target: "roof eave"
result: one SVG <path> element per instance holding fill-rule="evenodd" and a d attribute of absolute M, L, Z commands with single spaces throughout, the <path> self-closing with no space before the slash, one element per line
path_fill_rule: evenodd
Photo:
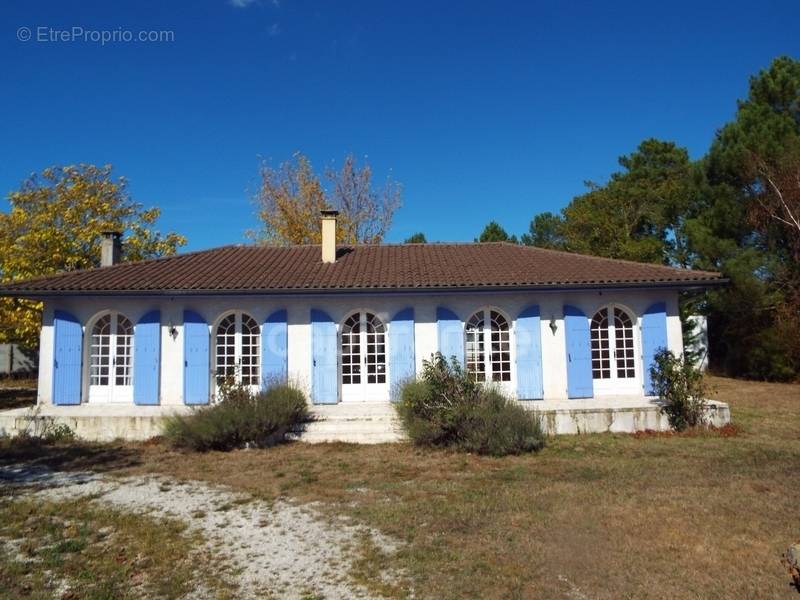
<path fill-rule="evenodd" d="M 371 293 L 384 294 L 407 294 L 501 292 L 566 291 L 582 291 L 600 289 L 671 289 L 688 290 L 723 286 L 730 282 L 727 278 L 703 280 L 675 281 L 593 282 L 535 284 L 521 285 L 451 286 L 332 288 L 239 289 L 167 289 L 145 290 L 130 289 L 112 290 L 32 290 L 0 289 L 0 297 L 13 297 L 37 300 L 55 297 L 102 296 L 226 296 L 234 295 L 309 296 L 363 294 Z"/>

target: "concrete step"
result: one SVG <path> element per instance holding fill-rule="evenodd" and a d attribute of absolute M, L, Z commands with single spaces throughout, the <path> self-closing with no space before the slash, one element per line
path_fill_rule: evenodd
<path fill-rule="evenodd" d="M 355 420 L 342 421 L 338 420 L 326 420 L 324 421 L 313 421 L 305 424 L 305 431 L 333 432 L 340 431 L 367 432 L 392 431 L 401 431 L 400 423 L 395 421 Z"/>
<path fill-rule="evenodd" d="M 394 406 L 388 402 L 353 402 L 351 403 L 342 403 L 330 405 L 314 405 L 310 408 L 312 413 L 322 419 L 334 419 L 338 420 L 361 419 L 388 419 L 396 418 L 396 412 Z"/>
<path fill-rule="evenodd" d="M 403 439 L 403 432 L 393 406 L 387 402 L 355 402 L 332 405 L 317 405 L 312 408 L 313 421 L 307 424 L 298 439 L 311 443 L 322 442 L 380 443 L 395 442 Z"/>

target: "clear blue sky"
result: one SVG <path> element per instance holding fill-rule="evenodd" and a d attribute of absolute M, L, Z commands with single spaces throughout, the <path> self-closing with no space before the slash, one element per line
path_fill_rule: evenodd
<path fill-rule="evenodd" d="M 319 170 L 349 153 L 368 158 L 380 180 L 389 173 L 404 186 L 404 200 L 388 239 L 396 242 L 421 229 L 432 240 L 471 240 L 491 218 L 516 234 L 524 231 L 535 212 L 560 209 L 591 180 L 603 181 L 616 167 L 616 159 L 650 136 L 674 140 L 696 157 L 703 155 L 717 128 L 733 116 L 736 99 L 746 95 L 747 79 L 779 54 L 800 55 L 800 2 L 667 2 L 519 2 L 304 2 L 293 0 L 235 0 L 103 2 L 9 0 L 1 4 L 0 193 L 11 191 L 28 175 L 49 165 L 81 162 L 110 163 L 130 180 L 130 191 L 139 202 L 163 208 L 161 227 L 186 234 L 190 250 L 243 241 L 243 231 L 256 223 L 251 202 L 260 156 L 280 163 L 298 150 L 307 154 Z M 170 30 L 173 42 L 149 43 L 37 42 L 38 27 L 93 30 Z M 19 27 L 30 27 L 33 40 L 18 41 Z"/>

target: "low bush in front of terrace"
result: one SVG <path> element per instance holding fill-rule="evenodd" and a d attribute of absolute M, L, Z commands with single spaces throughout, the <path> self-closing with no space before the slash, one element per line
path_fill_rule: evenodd
<path fill-rule="evenodd" d="M 708 391 L 705 384 L 704 372 L 685 356 L 676 357 L 670 350 L 662 349 L 656 353 L 650 372 L 653 387 L 662 404 L 661 412 L 667 415 L 670 426 L 677 431 L 683 431 L 690 428 L 706 426 L 706 402 L 705 397 Z"/>
<path fill-rule="evenodd" d="M 498 456 L 541 450 L 545 443 L 545 434 L 539 417 L 508 398 L 496 387 L 479 383 L 454 360 L 450 363 L 438 352 L 430 361 L 424 361 L 421 378 L 405 383 L 400 390 L 396 409 L 406 432 L 413 443 L 420 446 L 447 447 L 474 453 Z"/>
<path fill-rule="evenodd" d="M 227 384 L 220 385 L 220 402 L 193 410 L 190 414 L 168 417 L 164 427 L 164 436 L 172 446 L 198 451 L 221 450 L 249 447 L 263 448 L 273 446 L 286 440 L 288 434 L 310 419 L 307 400 L 303 391 L 288 383 L 272 383 L 261 391 L 253 392 L 247 387 Z"/>

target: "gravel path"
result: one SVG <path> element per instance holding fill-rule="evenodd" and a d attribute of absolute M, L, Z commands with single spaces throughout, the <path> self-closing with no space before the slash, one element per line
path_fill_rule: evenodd
<path fill-rule="evenodd" d="M 0 468 L 0 485 L 26 486 L 25 492 L 55 500 L 63 500 L 85 495 L 98 496 L 94 501 L 107 503 L 119 508 L 153 516 L 177 518 L 185 522 L 191 530 L 200 532 L 207 541 L 209 550 L 222 558 L 234 569 L 242 598 L 259 597 L 271 593 L 280 598 L 303 598 L 312 594 L 328 599 L 373 598 L 367 590 L 349 580 L 348 573 L 366 534 L 378 548 L 388 554 L 394 553 L 397 547 L 394 542 L 376 531 L 354 525 L 344 520 L 332 522 L 310 505 L 296 505 L 281 501 L 270 504 L 247 495 L 199 482 L 179 482 L 162 476 L 141 476 L 118 479 L 87 472 L 79 473 L 57 472 L 21 465 Z M 26 489 L 30 485 L 37 486 L 32 492 Z"/>

